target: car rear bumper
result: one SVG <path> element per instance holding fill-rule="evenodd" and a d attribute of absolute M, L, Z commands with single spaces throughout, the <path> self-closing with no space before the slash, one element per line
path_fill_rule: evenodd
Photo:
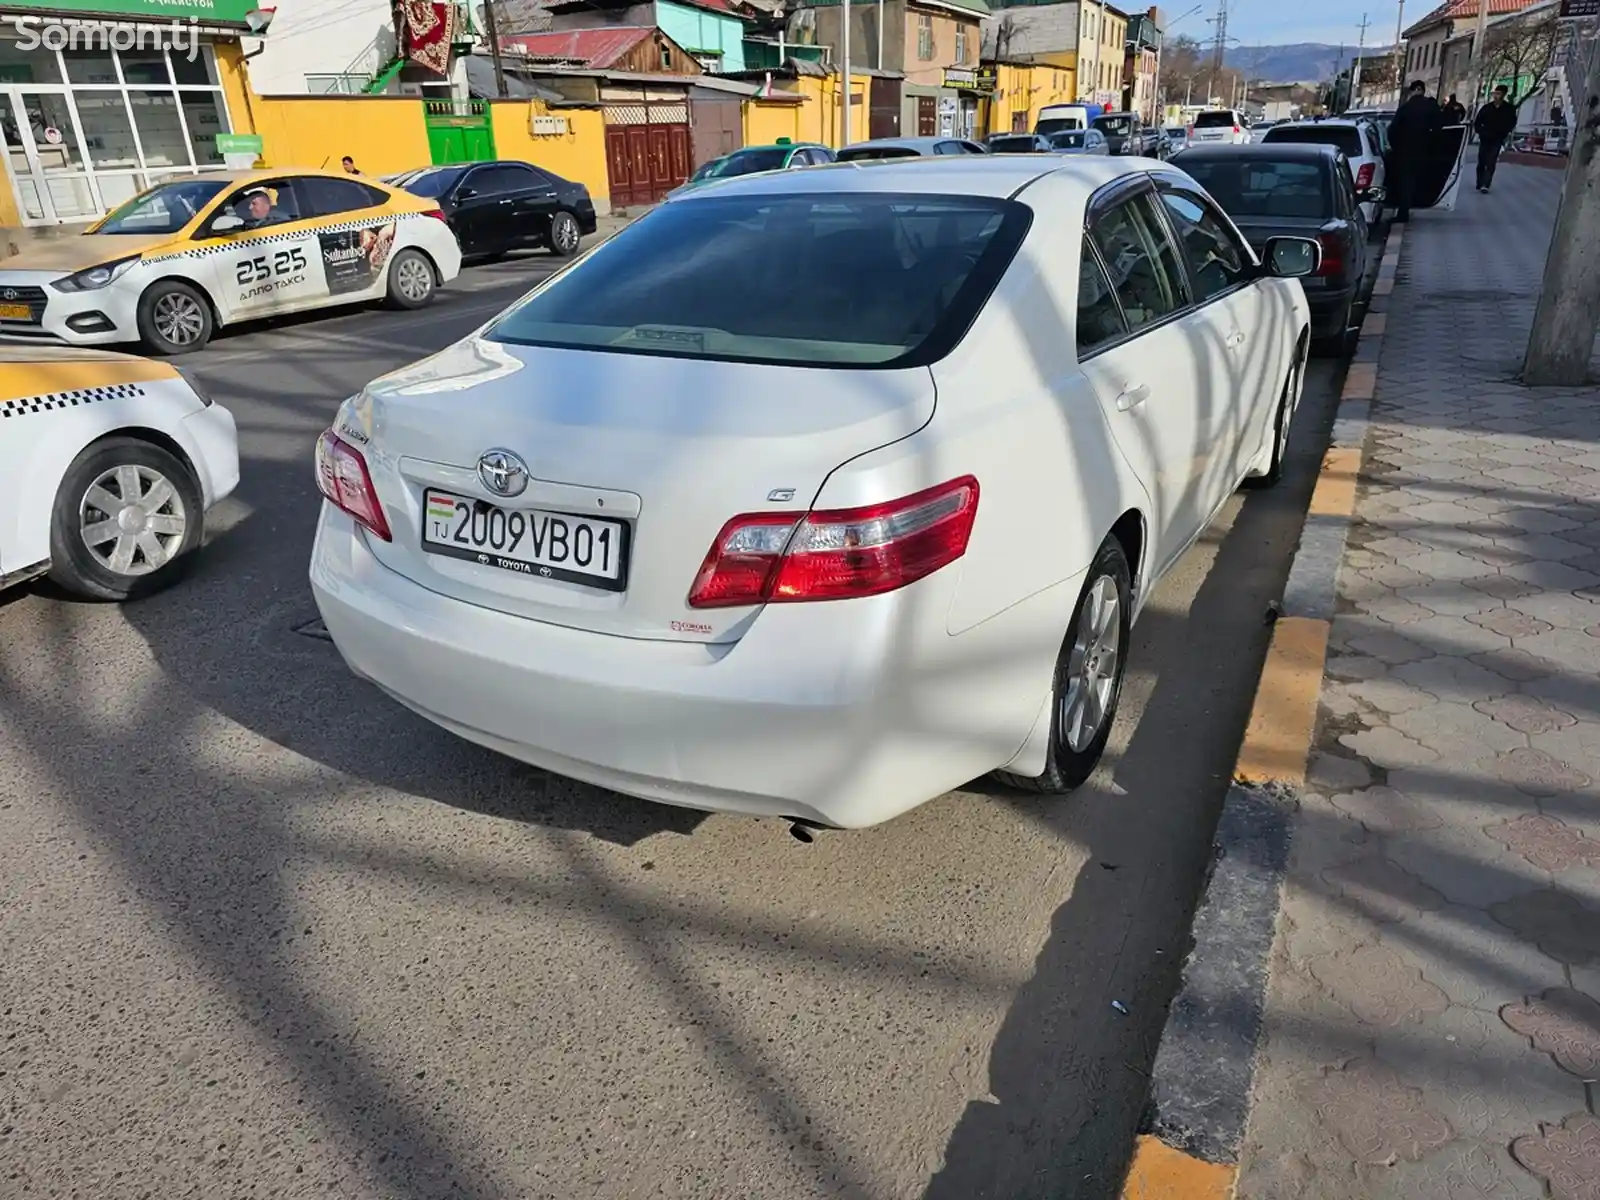
<path fill-rule="evenodd" d="M 1015 759 L 1038 718 L 1064 627 L 1060 589 L 1052 589 L 955 638 L 947 634 L 947 617 L 960 571 L 953 566 L 897 593 L 849 601 L 770 606 L 753 620 L 739 643 L 717 646 L 616 637 L 529 620 L 441 596 L 379 564 L 349 517 L 324 504 L 311 562 L 311 589 L 332 638 L 351 670 L 417 713 L 463 738 L 554 772 L 645 799 L 692 808 L 801 819 L 849 829 L 879 823 Z"/>
<path fill-rule="evenodd" d="M 1312 336 L 1319 339 L 1335 338 L 1345 332 L 1347 320 L 1351 319 L 1356 290 L 1353 285 L 1342 288 L 1316 292 L 1307 291 L 1307 302 L 1310 314 Z"/>

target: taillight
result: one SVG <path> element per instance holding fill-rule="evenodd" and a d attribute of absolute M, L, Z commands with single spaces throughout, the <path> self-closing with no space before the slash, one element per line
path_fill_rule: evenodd
<path fill-rule="evenodd" d="M 1231 131 L 1235 134 L 1242 132 L 1240 125 L 1234 125 Z"/>
<path fill-rule="evenodd" d="M 441 209 L 435 208 L 435 209 L 425 211 L 422 215 L 442 221 L 446 221 L 445 213 Z"/>
<path fill-rule="evenodd" d="M 876 595 L 906 586 L 961 558 L 967 547 L 978 503 L 979 483 L 969 476 L 891 502 L 854 509 L 780 514 L 748 514 L 731 519 L 717 535 L 696 576 L 688 598 L 689 607 L 702 608 L 838 599 Z"/>
<path fill-rule="evenodd" d="M 316 449 L 317 482 L 321 493 L 335 506 L 348 514 L 384 541 L 392 541 L 392 535 L 375 490 L 363 456 L 330 429 L 320 434 Z"/>
<path fill-rule="evenodd" d="M 1375 164 L 1370 162 L 1361 165 L 1358 170 L 1355 181 L 1357 191 L 1362 191 L 1370 188 L 1375 172 Z"/>
<path fill-rule="evenodd" d="M 1315 274 L 1321 277 L 1342 275 L 1344 271 L 1342 252 L 1343 248 L 1340 240 L 1337 236 L 1328 234 L 1318 234 L 1322 255 L 1321 264 Z"/>

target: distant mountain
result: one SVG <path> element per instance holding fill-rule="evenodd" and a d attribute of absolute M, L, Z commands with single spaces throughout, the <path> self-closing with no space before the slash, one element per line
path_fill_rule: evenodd
<path fill-rule="evenodd" d="M 1298 43 L 1283 45 L 1255 46 L 1240 46 L 1230 49 L 1225 56 L 1226 65 L 1242 72 L 1252 79 L 1272 83 L 1321 82 L 1333 79 L 1341 69 L 1348 67 L 1357 47 L 1314 43 Z M 1393 47 L 1367 47 L 1360 52 L 1365 56 L 1373 57 L 1392 52 Z"/>

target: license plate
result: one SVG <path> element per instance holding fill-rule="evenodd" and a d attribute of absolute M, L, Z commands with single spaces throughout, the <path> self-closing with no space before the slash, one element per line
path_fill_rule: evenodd
<path fill-rule="evenodd" d="M 0 319 L 19 320 L 31 320 L 32 316 L 31 308 L 24 304 L 0 304 Z"/>
<path fill-rule="evenodd" d="M 610 591 L 625 591 L 629 527 L 621 522 L 532 509 L 507 509 L 478 500 L 430 488 L 424 494 L 422 545 L 424 550 L 530 576 L 578 583 Z"/>

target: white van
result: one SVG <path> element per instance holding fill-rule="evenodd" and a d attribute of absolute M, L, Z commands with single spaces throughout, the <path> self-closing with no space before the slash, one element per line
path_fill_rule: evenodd
<path fill-rule="evenodd" d="M 1042 108 L 1033 132 L 1040 135 L 1048 135 L 1069 130 L 1082 131 L 1089 129 L 1094 118 L 1105 111 L 1102 105 L 1078 103 L 1051 105 Z"/>

